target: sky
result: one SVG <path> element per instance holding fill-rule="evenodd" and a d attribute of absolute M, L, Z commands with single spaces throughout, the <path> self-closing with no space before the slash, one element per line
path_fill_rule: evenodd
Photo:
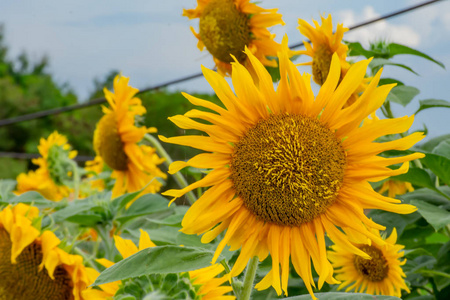
<path fill-rule="evenodd" d="M 74 90 L 81 101 L 85 101 L 94 88 L 93 82 L 94 78 L 102 79 L 110 70 L 120 70 L 124 76 L 130 77 L 130 84 L 141 89 L 200 72 L 200 64 L 212 69 L 215 65 L 207 51 L 200 52 L 196 46 L 197 41 L 190 31 L 190 26 L 198 29 L 198 21 L 182 17 L 182 9 L 195 8 L 196 0 L 173 0 L 167 1 L 145 0 L 126 1 L 106 0 L 87 1 L 29 0 L 1 0 L 0 5 L 0 23 L 4 24 L 6 44 L 10 47 L 9 57 L 14 58 L 24 51 L 37 61 L 45 54 L 50 58 L 49 71 L 59 83 L 68 83 Z M 424 52 L 443 63 L 450 69 L 450 1 L 441 1 L 424 8 L 347 33 L 343 38 L 348 41 L 358 41 L 367 46 L 370 41 L 384 40 L 404 44 Z M 267 8 L 279 8 L 286 26 L 273 26 L 270 31 L 275 33 L 277 42 L 287 33 L 291 45 L 306 39 L 298 32 L 298 17 L 306 20 L 319 19 L 321 15 L 332 14 L 334 27 L 337 22 L 349 26 L 425 1 L 405 0 L 388 0 L 368 1 L 350 0 L 342 1 L 320 0 L 313 1 L 261 0 L 258 5 Z M 394 77 L 409 85 L 417 87 L 421 92 L 406 109 L 398 105 L 393 106 L 395 116 L 410 115 L 417 109 L 419 100 L 432 98 L 450 100 L 449 93 L 450 73 L 429 61 L 412 56 L 403 55 L 395 58 L 396 62 L 409 64 L 420 76 L 415 75 L 405 70 L 387 66 L 382 77 Z M 434 108 L 418 114 L 412 129 L 422 129 L 425 122 L 429 130 L 429 138 L 447 133 L 450 110 Z M 201 92 L 213 92 L 203 77 L 170 87 L 170 91 Z M 306 57 L 300 57 L 298 62 L 307 61 Z"/>

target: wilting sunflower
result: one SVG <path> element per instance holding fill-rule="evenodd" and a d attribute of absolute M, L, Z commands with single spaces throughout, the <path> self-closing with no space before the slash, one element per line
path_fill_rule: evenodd
<path fill-rule="evenodd" d="M 308 290 L 312 293 L 311 257 L 319 278 L 319 289 L 325 281 L 333 283 L 333 269 L 326 257 L 325 232 L 333 240 L 343 241 L 349 251 L 369 258 L 366 254 L 349 242 L 347 237 L 337 227 L 347 232 L 357 232 L 368 238 L 384 243 L 366 228 L 384 229 L 363 215 L 363 208 L 380 209 L 404 214 L 416 211 L 412 205 L 400 205 L 398 200 L 382 196 L 373 190 L 368 181 L 378 181 L 395 174 L 407 172 L 409 161 L 424 156 L 418 153 L 392 158 L 378 156 L 382 151 L 394 149 L 407 149 L 423 138 L 423 133 L 416 132 L 404 138 L 384 143 L 373 142 L 378 137 L 407 130 L 412 124 L 414 117 L 372 121 L 370 125 L 359 126 L 365 117 L 380 107 L 393 85 L 377 86 L 381 72 L 375 76 L 362 96 L 348 108 L 341 108 L 363 79 L 369 60 L 362 61 L 353 65 L 337 88 L 341 70 L 338 56 L 334 54 L 328 78 L 315 98 L 310 85 L 310 74 L 302 75 L 288 58 L 287 37 L 283 41 L 283 51 L 279 53 L 281 80 L 275 92 L 269 73 L 248 49 L 246 53 L 258 77 L 258 86 L 241 63 L 233 63 L 232 79 L 235 95 L 222 76 L 204 67 L 204 75 L 225 107 L 185 94 L 184 95 L 191 103 L 218 113 L 195 110 L 169 118 L 181 128 L 202 130 L 210 136 L 159 137 L 162 141 L 189 146 L 209 152 L 198 155 L 186 162 L 173 162 L 168 172 L 173 173 L 187 166 L 213 169 L 202 179 L 181 190 L 169 190 L 162 194 L 177 198 L 198 187 L 211 187 L 189 208 L 182 222 L 182 232 L 189 234 L 204 234 L 201 241 L 208 243 L 226 230 L 224 237 L 215 251 L 214 263 L 227 243 L 234 250 L 241 248 L 241 252 L 230 273 L 235 276 L 242 272 L 251 257 L 258 256 L 261 261 L 270 253 L 272 258 L 272 269 L 256 288 L 263 289 L 272 285 L 279 294 L 287 290 L 290 257 L 297 272 L 303 279 Z M 401 163 L 401 167 L 394 170 L 387 166 Z M 196 122 L 192 118 L 204 120 L 211 124 Z"/>
<path fill-rule="evenodd" d="M 50 200 L 58 201 L 70 195 L 71 189 L 65 184 L 71 179 L 69 175 L 73 170 L 73 166 L 66 162 L 76 157 L 77 152 L 71 149 L 66 137 L 55 131 L 47 139 L 41 138 L 38 148 L 41 157 L 32 160 L 33 163 L 40 167 L 35 171 L 29 171 L 27 174 L 23 173 L 17 177 L 17 188 L 16 193 L 21 194 L 28 191 L 37 191 Z"/>
<path fill-rule="evenodd" d="M 31 299 L 53 299 L 57 300 L 72 299 L 78 300 L 87 299 L 80 294 L 93 282 L 88 279 L 87 273 L 91 271 L 84 267 L 82 257 L 78 255 L 72 255 L 59 248 L 60 241 L 53 232 L 49 231 L 40 232 L 34 225 L 38 220 L 39 210 L 33 207 L 20 203 L 13 207 L 9 206 L 0 211 L 0 273 L 2 277 L 0 281 L 0 299 L 26 300 Z"/>
<path fill-rule="evenodd" d="M 357 245 L 357 247 L 369 255 L 372 259 L 366 259 L 352 253 L 338 243 L 332 246 L 332 251 L 328 251 L 328 256 L 337 274 L 336 279 L 342 282 L 338 289 L 347 287 L 346 291 L 354 290 L 361 293 L 363 292 L 375 295 L 387 295 L 401 297 L 401 289 L 410 292 L 403 278 L 406 276 L 400 267 L 406 263 L 406 259 L 402 260 L 403 256 L 403 252 L 399 252 L 405 247 L 396 243 L 397 239 L 397 233 L 395 227 L 384 245 L 377 245 L 375 242 L 370 245 L 365 244 Z M 379 231 L 371 229 L 373 233 L 380 237 Z"/>
<path fill-rule="evenodd" d="M 214 58 L 219 73 L 223 75 L 230 74 L 232 69 L 230 64 L 233 60 L 232 55 L 241 63 L 245 65 L 249 65 L 247 57 L 243 52 L 245 47 L 248 47 L 252 54 L 266 66 L 277 67 L 276 61 L 266 58 L 269 56 L 275 56 L 280 49 L 280 45 L 273 40 L 275 35 L 270 33 L 267 28 L 279 24 L 284 25 L 281 14 L 276 13 L 278 9 L 264 9 L 247 0 L 197 0 L 197 7 L 194 9 L 183 10 L 183 15 L 190 19 L 199 18 L 199 34 L 191 27 L 191 30 L 198 39 L 198 49 L 203 50 L 205 46 Z"/>
<path fill-rule="evenodd" d="M 236 299 L 234 298 L 236 297 L 224 295 L 232 290 L 231 286 L 223 285 L 227 280 L 226 276 L 218 278 L 216 277 L 224 271 L 223 265 L 216 264 L 211 266 L 197 270 L 188 272 L 191 282 L 194 287 L 196 296 L 199 297 L 194 299 L 209 300 L 207 299 L 228 300 Z M 141 233 L 139 243 L 139 248 L 130 240 L 124 239 L 119 236 L 114 236 L 115 244 L 117 249 L 124 259 L 144 249 L 156 246 L 151 240 L 147 232 L 146 232 L 141 229 Z M 100 289 L 90 288 L 84 292 L 84 296 L 90 299 L 113 297 L 120 288 L 121 281 L 114 282 L 100 285 L 101 291 Z M 103 258 L 96 261 L 107 268 L 111 267 L 115 263 Z M 99 274 L 94 272 L 90 274 L 93 275 L 92 280 L 95 280 Z"/>
<path fill-rule="evenodd" d="M 411 192 L 415 190 L 411 184 L 412 183 L 391 179 L 389 179 L 384 182 L 382 186 L 378 192 L 381 194 L 385 193 L 387 190 L 388 194 L 388 197 L 392 197 L 393 198 L 397 195 L 402 195 L 408 192 Z"/>
<path fill-rule="evenodd" d="M 149 184 L 145 192 L 150 193 L 158 192 L 162 185 L 157 179 L 157 177 L 166 179 L 166 175 L 157 166 L 164 161 L 155 153 L 155 149 L 146 145 L 139 145 L 146 133 L 152 133 L 156 132 L 156 128 L 148 128 L 144 126 L 138 127 L 135 126 L 135 117 L 143 115 L 146 111 L 139 98 L 134 97 L 139 90 L 128 85 L 129 78 L 117 75 L 114 81 L 114 93 L 104 88 L 105 96 L 111 108 L 103 107 L 104 116 L 100 120 L 94 133 L 94 149 L 104 162 L 107 165 L 113 170 L 111 177 L 116 179 L 112 193 L 114 198 L 128 192 L 133 192 L 141 189 Z"/>

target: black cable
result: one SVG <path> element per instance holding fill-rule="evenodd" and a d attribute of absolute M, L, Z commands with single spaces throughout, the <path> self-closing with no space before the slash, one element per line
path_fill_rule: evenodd
<path fill-rule="evenodd" d="M 106 102 L 106 98 L 98 98 L 87 102 L 68 106 L 51 109 L 28 114 L 12 118 L 0 120 L 0 127 L 1 127 L 21 122 L 53 115 L 96 105 Z M 381 20 L 388 19 L 401 14 L 438 2 L 443 0 L 432 0 L 391 13 L 365 22 L 349 27 L 349 31 L 377 22 Z M 149 87 L 139 91 L 138 95 L 139 94 L 154 90 L 174 84 L 182 82 L 201 77 L 204 74 L 200 73 L 197 73 L 192 75 L 173 80 L 168 82 L 151 87 Z M 302 46 L 305 44 L 302 42 L 290 46 L 290 48 L 297 48 Z"/>

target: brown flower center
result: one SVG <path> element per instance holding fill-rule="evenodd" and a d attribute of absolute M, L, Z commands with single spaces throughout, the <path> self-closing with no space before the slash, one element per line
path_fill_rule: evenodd
<path fill-rule="evenodd" d="M 330 69 L 333 52 L 329 48 L 329 47 L 325 45 L 321 45 L 317 50 L 315 50 L 314 56 L 312 62 L 312 67 L 313 79 L 317 84 L 322 85 L 326 80 Z"/>
<path fill-rule="evenodd" d="M 110 167 L 115 170 L 123 171 L 127 170 L 128 157 L 124 151 L 124 146 L 120 136 L 117 130 L 117 124 L 116 117 L 115 113 L 108 113 L 103 116 L 98 123 L 96 130 L 94 134 L 94 146 L 95 150 L 99 156 L 101 156 L 105 163 Z"/>
<path fill-rule="evenodd" d="M 296 226 L 310 221 L 326 211 L 328 207 L 334 203 L 343 181 L 346 162 L 346 154 L 335 134 L 316 119 L 299 115 L 280 114 L 272 115 L 268 118 L 259 122 L 245 134 L 235 146 L 230 165 L 231 177 L 237 195 L 243 199 L 245 206 L 261 220 L 287 226 Z"/>
<path fill-rule="evenodd" d="M 212 0 L 205 7 L 200 18 L 200 38 L 210 53 L 216 58 L 223 62 L 228 63 L 232 62 L 233 60 L 230 54 L 234 55 L 239 62 L 245 61 L 246 55 L 243 53 L 245 46 L 249 44 L 251 39 L 248 21 L 248 16 L 237 9 L 233 0 Z"/>
<path fill-rule="evenodd" d="M 73 283 L 68 273 L 62 266 L 58 266 L 55 270 L 54 274 L 55 280 L 51 279 L 45 268 L 39 272 L 38 268 L 43 258 L 41 247 L 38 243 L 33 243 L 24 249 L 21 254 L 17 257 L 17 264 L 11 264 L 11 249 L 12 245 L 9 234 L 5 229 L 0 228 L 0 300 L 27 300 L 31 299 L 54 300 L 70 300 L 74 299 L 73 292 Z"/>
<path fill-rule="evenodd" d="M 388 276 L 389 267 L 387 261 L 380 250 L 374 246 L 364 245 L 360 249 L 370 255 L 372 259 L 365 259 L 355 254 L 354 263 L 356 269 L 359 273 L 373 282 L 377 282 L 381 281 Z"/>

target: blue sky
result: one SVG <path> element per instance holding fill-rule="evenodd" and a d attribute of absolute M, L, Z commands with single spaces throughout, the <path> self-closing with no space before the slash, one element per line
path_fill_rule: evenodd
<path fill-rule="evenodd" d="M 211 68 L 214 64 L 207 52 L 200 52 L 196 46 L 196 40 L 190 31 L 189 26 L 198 27 L 198 22 L 181 16 L 182 8 L 195 8 L 196 0 L 161 1 L 151 0 L 121 1 L 101 0 L 93 1 L 81 0 L 68 2 L 55 0 L 27 1 L 1 0 L 0 5 L 0 22 L 5 25 L 7 43 L 10 47 L 10 57 L 14 57 L 24 50 L 37 60 L 45 54 L 50 58 L 50 71 L 59 83 L 67 82 L 84 101 L 93 88 L 93 78 L 102 78 L 113 68 L 130 77 L 132 86 L 143 88 L 199 72 L 201 64 Z M 354 41 L 359 41 L 366 45 L 370 41 L 382 39 L 408 45 L 426 53 L 450 67 L 450 1 L 442 1 L 422 9 L 348 33 L 343 39 Z M 347 26 L 422 2 L 409 0 L 387 1 L 359 1 L 355 0 L 339 1 L 324 0 L 308 1 L 261 0 L 259 5 L 265 8 L 278 8 L 286 25 L 273 27 L 271 31 L 276 34 L 278 42 L 287 33 L 291 44 L 305 39 L 296 28 L 298 17 L 308 21 L 319 18 L 321 14 L 332 14 L 334 24 L 341 21 Z M 449 100 L 450 73 L 423 59 L 405 56 L 395 60 L 413 66 L 420 76 L 414 75 L 402 70 L 387 66 L 384 73 L 385 77 L 396 77 L 406 84 L 417 87 L 421 92 L 406 110 L 398 106 L 393 109 L 399 115 L 412 114 L 418 106 L 418 100 L 432 98 Z M 414 128 L 422 128 L 422 124 L 426 123 L 432 136 L 448 133 L 450 109 L 432 109 L 417 116 Z M 169 89 L 190 92 L 212 92 L 205 80 L 201 78 L 174 86 Z M 300 57 L 299 63 L 307 59 Z"/>

